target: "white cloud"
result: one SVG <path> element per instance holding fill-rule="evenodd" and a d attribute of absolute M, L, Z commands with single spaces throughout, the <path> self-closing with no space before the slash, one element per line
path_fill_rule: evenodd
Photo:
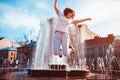
<path fill-rule="evenodd" d="M 43 0 L 38 0 L 34 1 L 36 0 L 31 0 L 33 4 L 36 8 L 46 10 L 50 9 L 50 6 L 47 4 L 48 3 Z"/>
<path fill-rule="evenodd" d="M 120 31 L 118 29 L 120 25 L 119 20 L 120 22 L 120 0 L 115 0 L 117 1 L 113 0 L 92 0 L 90 1 L 86 0 L 86 4 L 82 5 L 83 6 L 78 5 L 75 7 L 76 15 L 76 19 L 84 18 L 89 17 L 93 18 L 92 19 L 91 23 L 90 21 L 88 22 L 84 22 L 91 26 L 93 27 L 90 27 L 91 29 L 93 28 L 97 28 L 97 29 L 93 29 L 94 30 L 95 30 L 96 33 L 101 33 L 98 35 L 103 35 L 101 36 L 105 35 L 110 34 L 112 33 L 116 35 L 120 34 Z M 76 2 L 79 4 L 80 2 L 81 1 Z M 100 29 L 104 29 L 105 30 L 100 30 Z M 106 32 L 101 32 L 104 31 Z"/>
<path fill-rule="evenodd" d="M 40 22 L 38 18 L 34 15 L 29 13 L 27 10 L 28 9 L 15 8 L 9 5 L 5 5 L 7 4 L 1 6 L 5 9 L 2 10 L 3 14 L 3 16 L 0 20 L 0 23 L 3 24 L 8 25 L 12 28 L 22 27 L 27 28 L 34 28 L 38 27 Z"/>
<path fill-rule="evenodd" d="M 36 2 L 36 7 L 42 9 L 40 8 L 47 10 L 49 8 L 47 4 L 39 2 L 37 4 Z"/>
<path fill-rule="evenodd" d="M 10 5 L 6 4 L 0 4 L 0 9 L 3 16 L 0 18 L 0 24 L 4 25 L 4 30 L 6 26 L 15 30 L 17 30 L 18 30 L 18 32 L 18 33 L 14 32 L 12 33 L 17 35 L 15 36 L 13 37 L 17 37 L 18 40 L 17 34 L 18 35 L 19 33 L 20 35 L 18 36 L 21 36 L 21 33 L 27 34 L 31 34 L 29 35 L 29 39 L 33 39 L 36 38 L 37 34 L 38 35 L 40 20 L 38 16 L 34 14 L 31 14 L 27 9 L 27 8 L 18 7 L 14 7 Z M 7 34 L 10 36 L 12 36 L 8 34 L 9 33 L 5 33 Z M 30 32 L 32 29 L 32 33 Z M 21 31 L 23 30 L 24 28 L 24 31 Z M 20 30 L 17 29 L 22 29 Z M 20 37 L 23 38 L 25 37 Z"/>

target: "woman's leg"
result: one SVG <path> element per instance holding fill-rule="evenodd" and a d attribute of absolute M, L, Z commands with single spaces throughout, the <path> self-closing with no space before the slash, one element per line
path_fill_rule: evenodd
<path fill-rule="evenodd" d="M 65 33 L 62 35 L 62 44 L 63 54 L 64 56 L 68 56 L 69 52 L 68 54 L 69 42 L 69 35 Z"/>
<path fill-rule="evenodd" d="M 59 55 L 60 53 L 60 43 L 61 45 L 59 34 L 58 33 L 54 33 L 53 39 L 54 43 L 53 41 L 54 47 L 54 55 Z"/>

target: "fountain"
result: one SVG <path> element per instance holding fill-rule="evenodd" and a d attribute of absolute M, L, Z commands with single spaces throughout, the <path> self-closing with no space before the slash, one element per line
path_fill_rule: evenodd
<path fill-rule="evenodd" d="M 108 73 L 112 75 L 116 75 L 119 76 L 120 74 L 120 65 L 119 58 L 120 60 L 119 50 L 120 44 L 120 40 L 116 40 L 111 44 L 110 44 L 107 50 L 106 55 L 106 62 L 107 60 L 106 65 L 109 67 L 106 69 Z"/>
<path fill-rule="evenodd" d="M 84 46 L 84 40 L 90 36 L 88 31 L 85 31 L 85 25 L 81 25 L 70 27 L 70 42 L 71 40 L 70 54 L 69 58 L 66 59 L 66 57 L 59 58 L 58 56 L 54 56 L 53 53 L 52 37 L 54 32 L 54 27 L 56 23 L 56 19 L 48 19 L 47 21 L 43 21 L 40 25 L 41 25 L 38 39 L 37 44 L 36 51 L 34 56 L 32 66 L 33 66 L 30 70 L 29 68 L 27 74 L 26 72 L 26 68 L 24 71 L 20 72 L 13 72 L 9 73 L 7 69 L 7 73 L 8 72 L 5 76 L 1 77 L 0 75 L 0 79 L 18 79 L 18 78 L 23 80 L 39 80 L 37 79 L 43 80 L 47 80 L 45 79 L 52 80 L 73 80 L 71 79 L 76 80 L 88 79 L 93 80 L 98 79 L 96 80 L 106 79 L 104 80 L 109 79 L 116 80 L 120 79 L 120 75 L 119 77 L 120 71 L 120 66 L 118 61 L 120 60 L 120 49 L 119 51 L 120 45 L 120 40 L 118 41 L 114 41 L 113 43 L 113 40 L 106 44 L 102 44 L 107 46 L 101 46 L 100 52 L 99 53 L 99 48 L 93 45 L 92 47 L 94 47 L 90 50 L 90 54 L 92 49 L 95 53 L 95 55 L 88 55 L 93 58 L 86 58 L 84 52 L 84 47 L 87 51 L 86 47 L 90 47 L 88 46 Z M 94 71 L 96 70 L 96 72 L 91 74 L 89 70 Z M 88 60 L 89 67 L 86 66 L 86 61 Z M 88 71 L 87 69 L 88 67 L 89 69 Z M 101 53 L 102 51 L 104 53 Z M 11 67 L 10 69 L 12 70 Z M 22 69 L 17 69 L 20 70 Z M 106 51 L 107 49 L 107 53 Z M 99 66 L 99 70 L 98 68 Z M 8 76 L 9 74 L 9 78 Z M 86 32 L 88 33 L 85 33 Z M 106 41 L 106 38 L 105 39 Z M 104 73 L 101 73 L 102 72 Z M 118 76 L 115 76 L 116 75 Z"/>
<path fill-rule="evenodd" d="M 59 58 L 59 56 L 55 56 L 53 53 L 53 42 L 52 42 L 54 31 L 55 26 L 56 22 L 56 19 L 52 18 L 45 21 L 40 24 L 41 28 L 39 32 L 39 35 L 37 43 L 36 52 L 34 58 L 34 64 L 33 62 L 34 67 L 33 68 L 28 70 L 28 75 L 32 76 L 33 77 L 58 77 L 75 76 L 87 76 L 89 74 L 89 70 L 86 69 L 86 61 L 84 53 L 84 40 L 83 36 L 85 35 L 83 31 L 84 31 L 83 29 L 79 29 L 83 26 L 74 26 L 74 28 L 70 28 L 70 33 L 71 31 L 70 36 L 71 36 L 70 38 L 72 47 L 74 48 L 74 52 L 73 53 L 73 49 L 70 48 L 70 56 L 67 58 L 63 56 L 62 58 Z M 81 32 L 82 30 L 82 33 L 79 32 Z"/>

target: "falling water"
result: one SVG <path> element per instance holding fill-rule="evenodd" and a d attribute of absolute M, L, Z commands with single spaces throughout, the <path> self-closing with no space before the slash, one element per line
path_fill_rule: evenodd
<path fill-rule="evenodd" d="M 41 28 L 40 29 L 38 36 L 37 47 L 36 48 L 35 59 L 34 68 L 37 69 L 48 68 L 48 64 L 49 64 L 52 52 L 53 45 L 52 44 L 52 37 L 54 29 L 54 26 L 51 24 L 53 24 L 52 21 L 54 19 L 50 19 L 46 21 L 43 21 L 40 25 Z"/>
<path fill-rule="evenodd" d="M 86 61 L 84 49 L 85 45 L 84 44 L 85 39 L 86 41 L 86 37 L 85 28 L 83 28 L 87 25 L 83 24 L 82 25 L 78 25 L 70 27 L 70 35 L 71 43 L 75 51 L 74 54 L 76 55 L 73 55 L 73 59 L 71 61 L 73 60 L 72 64 L 73 62 L 72 66 L 73 68 L 80 69 L 86 69 Z"/>
<path fill-rule="evenodd" d="M 120 44 L 119 43 L 120 43 L 120 40 L 118 44 L 118 41 L 114 41 L 112 44 L 110 44 L 106 52 L 106 72 L 107 72 L 107 75 L 110 72 L 114 70 L 114 71 L 120 71 L 120 63 L 119 63 L 120 56 L 118 54 L 119 53 L 119 49 L 118 48 L 120 47 Z M 115 74 L 118 75 L 118 74 Z M 117 72 L 116 72 L 117 73 Z"/>
<path fill-rule="evenodd" d="M 86 69 L 86 61 L 84 53 L 84 42 L 86 33 L 85 35 L 84 32 L 85 31 L 84 28 L 81 28 L 85 26 L 83 24 L 82 27 L 73 26 L 71 26 L 75 28 L 73 29 L 74 28 L 69 29 L 72 31 L 69 31 L 74 33 L 70 33 L 70 36 L 72 36 L 71 46 L 72 45 L 74 49 L 75 54 L 74 52 L 73 55 L 75 56 L 70 55 L 70 57 L 73 57 L 73 60 L 69 59 L 71 60 L 69 62 L 67 58 L 63 56 L 62 58 L 57 57 L 59 56 L 54 56 L 53 53 L 53 42 L 52 42 L 56 21 L 56 19 L 51 18 L 53 19 L 48 19 L 48 20 L 43 22 L 40 24 L 41 28 L 39 32 L 37 44 L 35 56 L 34 60 L 35 60 L 34 64 L 34 68 L 37 69 L 49 69 L 49 66 L 47 65 L 52 64 L 63 64 L 68 65 L 72 64 L 73 65 L 69 67 L 71 68 L 78 69 Z"/>

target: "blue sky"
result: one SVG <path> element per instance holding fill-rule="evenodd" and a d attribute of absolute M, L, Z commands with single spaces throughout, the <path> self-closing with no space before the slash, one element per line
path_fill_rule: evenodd
<path fill-rule="evenodd" d="M 0 0 L 0 37 L 4 36 L 16 41 L 20 42 L 21 41 L 25 41 L 24 36 L 24 34 L 28 36 L 31 39 L 35 37 L 36 37 L 39 27 L 40 21 L 45 20 L 48 18 L 56 17 L 56 16 L 53 5 L 54 4 L 54 0 Z M 120 0 L 58 0 L 58 4 L 61 11 L 61 12 L 63 11 L 65 7 L 69 7 L 75 10 L 76 14 L 75 19 L 80 19 L 88 17 L 92 17 L 92 21 L 88 21 L 83 23 L 87 24 L 89 29 L 94 32 L 101 36 L 107 36 L 107 34 L 109 34 L 120 35 Z"/>

